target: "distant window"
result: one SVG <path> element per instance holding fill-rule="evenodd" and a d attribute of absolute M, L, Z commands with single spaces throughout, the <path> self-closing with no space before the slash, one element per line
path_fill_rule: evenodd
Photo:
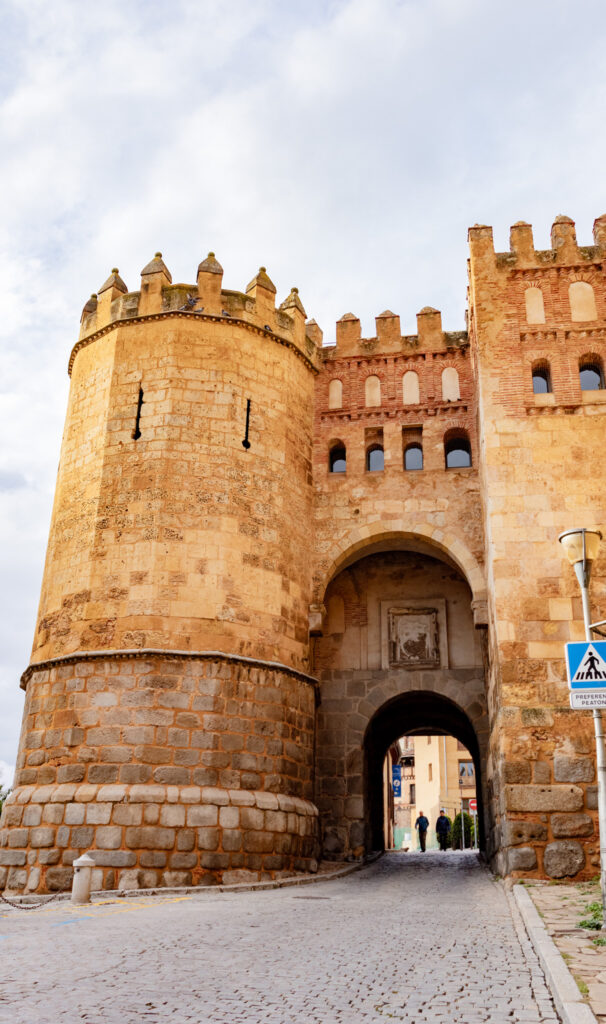
<path fill-rule="evenodd" d="M 549 366 L 545 364 L 540 364 L 533 367 L 532 374 L 533 393 L 540 394 L 551 393 L 552 390 Z"/>
<path fill-rule="evenodd" d="M 459 761 L 459 776 L 462 778 L 474 778 L 474 765 L 472 761 Z"/>
<path fill-rule="evenodd" d="M 368 407 L 375 407 L 381 405 L 381 385 L 379 377 L 372 375 L 367 377 L 365 383 L 365 405 Z"/>
<path fill-rule="evenodd" d="M 602 364 L 598 359 L 589 360 L 581 360 L 579 372 L 581 389 L 583 391 L 592 391 L 604 389 L 604 376 Z"/>
<path fill-rule="evenodd" d="M 419 381 L 418 374 L 413 371 L 407 371 L 404 375 L 402 380 L 403 394 L 403 405 L 418 405 L 420 400 L 419 395 Z"/>
<path fill-rule="evenodd" d="M 417 443 L 414 443 L 407 446 L 404 453 L 404 469 L 408 471 L 421 470 L 423 469 L 423 452 L 421 444 Z"/>
<path fill-rule="evenodd" d="M 543 294 L 540 288 L 533 287 L 526 290 L 525 295 L 526 317 L 526 322 L 530 324 L 536 324 L 545 323 L 545 318 Z"/>
<path fill-rule="evenodd" d="M 456 468 L 464 468 L 472 466 L 471 455 L 471 446 L 468 438 L 462 432 L 445 440 L 445 464 L 447 469 Z"/>
<path fill-rule="evenodd" d="M 382 471 L 384 468 L 384 449 L 379 445 L 373 445 L 367 452 L 366 467 L 368 471 Z"/>
<path fill-rule="evenodd" d="M 342 394 L 343 388 L 341 379 L 334 379 L 329 382 L 328 403 L 329 409 L 338 409 L 342 407 Z"/>
<path fill-rule="evenodd" d="M 432 763 L 428 763 L 428 781 L 432 781 L 433 774 Z"/>
<path fill-rule="evenodd" d="M 330 449 L 329 460 L 329 468 L 331 473 L 346 473 L 346 449 L 344 445 L 339 444 L 334 446 Z"/>
<path fill-rule="evenodd" d="M 410 783 L 410 803 L 413 804 L 416 802 L 416 787 L 414 783 Z"/>
<path fill-rule="evenodd" d="M 442 395 L 443 401 L 458 401 L 460 398 L 459 378 L 457 370 L 453 367 L 446 367 L 442 373 Z"/>
<path fill-rule="evenodd" d="M 571 316 L 571 320 L 578 322 L 589 321 L 597 319 L 597 314 L 594 291 L 592 286 L 588 282 L 580 281 L 572 283 L 569 287 L 569 297 Z"/>

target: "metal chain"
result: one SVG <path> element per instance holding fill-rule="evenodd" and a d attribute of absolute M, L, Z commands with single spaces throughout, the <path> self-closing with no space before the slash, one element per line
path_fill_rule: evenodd
<path fill-rule="evenodd" d="M 0 893 L 0 900 L 3 902 L 16 909 L 25 910 L 34 910 L 46 905 L 64 894 L 60 892 L 50 896 L 49 898 L 45 899 L 43 903 L 31 904 L 23 904 L 12 901 Z"/>

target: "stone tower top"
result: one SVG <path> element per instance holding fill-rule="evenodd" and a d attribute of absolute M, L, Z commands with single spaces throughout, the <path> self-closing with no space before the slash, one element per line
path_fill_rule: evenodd
<path fill-rule="evenodd" d="M 115 267 L 96 295 L 87 301 L 83 309 L 79 339 L 72 352 L 69 365 L 70 375 L 77 352 L 114 326 L 137 321 L 142 317 L 171 318 L 228 318 L 267 334 L 280 344 L 294 346 L 303 358 L 311 362 L 316 368 L 318 357 L 317 349 L 321 344 L 321 333 L 316 325 L 308 332 L 305 324 L 306 314 L 297 288 L 293 288 L 284 301 L 276 307 L 276 288 L 263 265 L 247 286 L 246 292 L 222 288 L 223 269 L 212 250 L 198 267 L 196 284 L 174 283 L 160 251 L 141 270 L 141 286 L 139 291 L 130 292 Z"/>

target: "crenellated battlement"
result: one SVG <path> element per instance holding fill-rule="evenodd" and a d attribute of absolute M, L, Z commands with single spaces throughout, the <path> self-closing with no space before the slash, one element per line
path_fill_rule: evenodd
<path fill-rule="evenodd" d="M 593 227 L 594 245 L 579 246 L 577 242 L 575 223 L 569 216 L 559 215 L 555 219 L 551 228 L 551 248 L 546 250 L 537 250 L 534 246 L 532 225 L 524 221 L 518 221 L 510 228 L 510 248 L 508 252 L 495 252 L 493 240 L 492 226 L 477 224 L 470 228 L 468 232 L 471 260 L 493 261 L 500 268 L 520 268 L 580 265 L 603 261 L 606 256 L 606 214 L 595 219 Z"/>
<path fill-rule="evenodd" d="M 292 288 L 288 296 L 276 307 L 276 288 L 268 275 L 265 267 L 261 267 L 244 292 L 222 288 L 223 268 L 212 251 L 199 265 L 196 284 L 173 283 L 171 274 L 163 260 L 161 251 L 141 270 L 141 285 L 139 291 L 129 291 L 116 266 L 97 293 L 93 293 L 82 309 L 79 340 L 72 352 L 69 364 L 70 374 L 76 352 L 112 327 L 151 317 L 155 318 L 176 315 L 194 320 L 233 320 L 250 326 L 283 344 L 290 345 L 308 360 L 317 366 L 317 349 L 322 345 L 322 333 L 315 321 L 306 322 L 306 313 L 296 287 Z"/>
<path fill-rule="evenodd" d="M 417 315 L 417 333 L 413 335 L 402 335 L 400 324 L 400 316 L 387 309 L 375 317 L 376 333 L 373 337 L 362 337 L 360 319 L 351 312 L 344 314 L 336 323 L 336 344 L 324 347 L 321 354 L 325 361 L 345 357 L 367 357 L 375 353 L 379 354 L 411 356 L 421 352 L 446 352 L 465 347 L 468 341 L 467 331 L 443 331 L 440 311 L 426 305 Z"/>

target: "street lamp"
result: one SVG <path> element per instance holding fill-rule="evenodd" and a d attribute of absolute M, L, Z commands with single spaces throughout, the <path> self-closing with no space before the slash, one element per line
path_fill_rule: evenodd
<path fill-rule="evenodd" d="M 564 548 L 569 561 L 573 567 L 581 588 L 585 633 L 587 642 L 593 642 L 593 631 L 600 632 L 595 628 L 603 623 L 591 624 L 589 596 L 589 587 L 592 565 L 597 556 L 602 536 L 600 530 L 580 528 L 563 532 L 558 539 Z M 594 729 L 595 733 L 598 792 L 598 808 L 600 855 L 600 875 L 603 915 L 603 927 L 606 927 L 606 756 L 601 708 L 593 708 Z"/>

